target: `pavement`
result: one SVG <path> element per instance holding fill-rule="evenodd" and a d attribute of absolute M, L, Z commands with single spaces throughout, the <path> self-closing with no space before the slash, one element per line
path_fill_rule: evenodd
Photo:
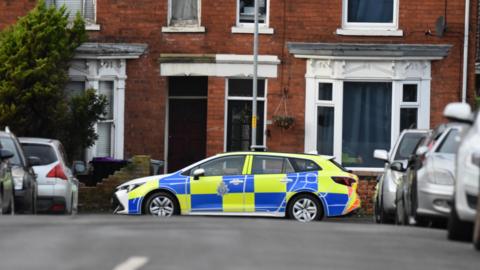
<path fill-rule="evenodd" d="M 369 269 L 398 269 L 480 269 L 480 253 L 475 251 L 471 243 L 452 242 L 447 240 L 445 230 L 372 224 L 370 219 L 335 219 L 324 222 L 314 222 L 305 224 L 290 220 L 269 218 L 176 217 L 163 219 L 148 217 L 138 217 L 103 215 L 81 215 L 73 217 L 51 216 L 0 216 L 0 270 L 21 269 L 67 270 L 72 269 L 109 269 L 122 270 L 145 269 L 160 270 L 193 269 L 197 270 L 232 269 Z"/>

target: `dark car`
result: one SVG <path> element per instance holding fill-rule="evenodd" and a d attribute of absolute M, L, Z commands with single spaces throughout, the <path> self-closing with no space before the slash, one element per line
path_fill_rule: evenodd
<path fill-rule="evenodd" d="M 9 151 L 2 148 L 0 143 L 0 214 L 14 214 L 14 183 L 11 171 L 11 168 L 8 161 L 12 156 L 13 158 L 13 153 Z"/>
<path fill-rule="evenodd" d="M 11 166 L 11 171 L 14 182 L 14 190 L 15 198 L 14 202 L 15 206 L 15 212 L 17 213 L 36 214 L 37 187 L 35 174 L 31 166 L 37 164 L 39 159 L 35 157 L 30 157 L 27 159 L 24 154 L 23 150 L 17 138 L 10 132 L 6 131 L 7 132 L 0 132 L 0 142 L 5 150 L 7 150 L 13 154 L 9 161 Z"/>

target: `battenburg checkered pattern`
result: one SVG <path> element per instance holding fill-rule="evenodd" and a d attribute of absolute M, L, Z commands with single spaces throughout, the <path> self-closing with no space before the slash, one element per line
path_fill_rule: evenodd
<path fill-rule="evenodd" d="M 316 172 L 311 172 L 271 175 L 272 174 L 215 176 L 206 176 L 197 181 L 191 177 L 182 175 L 178 172 L 150 183 L 129 194 L 129 214 L 140 214 L 144 190 L 160 188 L 174 193 L 178 199 L 182 214 L 193 212 L 234 212 L 284 213 L 289 199 L 298 192 L 309 192 L 318 195 L 324 207 L 326 216 L 336 216 L 344 214 L 354 208 L 358 207 L 359 202 L 355 192 L 352 192 L 352 188 L 334 183 L 328 175 L 323 176 Z"/>

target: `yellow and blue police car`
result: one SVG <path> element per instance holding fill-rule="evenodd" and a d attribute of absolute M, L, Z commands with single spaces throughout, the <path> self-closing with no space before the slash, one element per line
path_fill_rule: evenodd
<path fill-rule="evenodd" d="M 286 216 L 304 222 L 321 219 L 327 217 L 346 215 L 360 207 L 360 201 L 357 193 L 358 177 L 344 169 L 331 158 L 317 155 L 264 152 L 231 152 L 216 155 L 193 164 L 172 174 L 151 176 L 130 181 L 117 187 L 113 199 L 116 214 L 168 216 L 175 215 L 236 215 L 259 216 Z"/>

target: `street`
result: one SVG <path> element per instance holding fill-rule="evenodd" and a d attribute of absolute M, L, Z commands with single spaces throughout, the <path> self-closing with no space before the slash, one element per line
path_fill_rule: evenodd
<path fill-rule="evenodd" d="M 0 218 L 0 270 L 21 269 L 159 269 L 165 270 L 176 269 L 363 269 L 480 269 L 480 254 L 474 250 L 471 244 L 447 241 L 445 230 L 372 224 L 364 220 L 336 219 L 325 222 L 313 222 L 305 224 L 291 220 L 266 218 L 177 217 L 162 219 L 147 217 L 131 217 L 104 215 L 81 215 L 74 217 L 48 216 L 5 216 Z"/>

